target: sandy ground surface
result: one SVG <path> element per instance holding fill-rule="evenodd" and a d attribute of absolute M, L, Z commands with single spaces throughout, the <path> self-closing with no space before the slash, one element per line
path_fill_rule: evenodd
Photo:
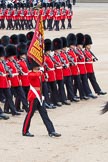
<path fill-rule="evenodd" d="M 35 138 L 30 138 L 22 137 L 21 133 L 23 121 L 25 116 L 25 112 L 19 117 L 10 117 L 10 120 L 6 121 L 0 120 L 0 162 L 107 162 L 108 160 L 108 112 L 104 115 L 100 115 L 101 106 L 108 100 L 108 95 L 105 96 L 99 96 L 96 100 L 91 99 L 88 101 L 82 101 L 78 103 L 72 103 L 71 106 L 64 106 L 60 108 L 53 110 L 48 110 L 50 117 L 53 121 L 57 131 L 62 133 L 62 137 L 57 139 L 49 137 L 45 128 L 42 122 L 38 113 L 35 114 L 32 120 L 31 128 L 31 132 L 35 134 Z M 103 91 L 108 91 L 108 4 L 77 4 L 74 8 L 73 29 L 69 30 L 62 30 L 58 32 L 51 32 L 45 31 L 45 38 L 49 37 L 52 39 L 56 37 L 65 36 L 71 32 L 76 33 L 81 32 L 85 34 L 88 33 L 92 35 L 93 41 L 93 45 L 92 49 L 99 60 L 95 65 L 95 68 L 97 79 Z M 19 33 L 19 31 L 4 31 L 0 31 L 0 36 L 7 34 L 10 35 L 13 33 Z"/>

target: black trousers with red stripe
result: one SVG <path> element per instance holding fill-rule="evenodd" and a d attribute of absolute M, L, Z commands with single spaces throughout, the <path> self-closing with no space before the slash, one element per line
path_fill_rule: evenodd
<path fill-rule="evenodd" d="M 28 112 L 24 121 L 22 133 L 25 134 L 28 132 L 29 132 L 29 131 L 31 120 L 34 114 L 35 110 L 38 110 L 39 113 L 43 121 L 43 122 L 45 125 L 47 129 L 49 135 L 51 132 L 55 132 L 55 131 L 52 121 L 50 120 L 44 105 L 44 102 L 42 106 L 40 104 L 37 98 L 35 99 L 34 100 L 30 102 L 29 107 L 29 112 Z"/>

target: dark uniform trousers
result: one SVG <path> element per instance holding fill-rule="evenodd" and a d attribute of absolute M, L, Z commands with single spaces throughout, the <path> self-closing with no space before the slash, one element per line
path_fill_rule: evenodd
<path fill-rule="evenodd" d="M 61 22 L 61 30 L 62 28 L 65 29 L 65 19 L 62 19 Z"/>
<path fill-rule="evenodd" d="M 55 20 L 55 23 L 56 29 L 54 30 L 59 31 L 59 20 Z"/>
<path fill-rule="evenodd" d="M 86 94 L 85 95 L 83 87 L 82 82 L 80 76 L 81 75 L 72 75 L 71 77 L 73 85 L 74 90 L 74 94 L 77 95 L 76 89 L 78 89 L 81 100 Z"/>
<path fill-rule="evenodd" d="M 57 88 L 56 81 L 52 81 L 54 82 L 48 82 L 48 86 L 51 92 L 51 102 L 56 105 L 57 103 L 58 101 L 59 103 L 59 98 Z"/>
<path fill-rule="evenodd" d="M 54 29 L 52 27 L 53 19 L 49 19 L 48 22 L 49 31 L 50 30 Z"/>
<path fill-rule="evenodd" d="M 28 109 L 28 104 L 24 91 L 22 87 L 18 86 L 19 87 L 13 87 L 16 95 L 17 95 L 16 98 L 15 102 L 15 106 L 18 107 L 19 105 L 19 100 L 22 102 L 23 106 L 23 107 L 27 113 Z"/>
<path fill-rule="evenodd" d="M 57 80 L 58 87 L 59 101 L 62 102 L 66 101 L 66 96 L 64 86 L 64 80 Z"/>
<path fill-rule="evenodd" d="M 71 76 L 64 76 L 64 83 L 66 86 L 67 93 L 67 97 L 69 100 L 73 100 L 74 96 L 75 97 L 74 93 L 73 86 L 71 78 Z"/>
<path fill-rule="evenodd" d="M 72 28 L 71 21 L 73 20 L 69 19 L 68 20 L 68 27 L 66 27 L 71 29 Z"/>
<path fill-rule="evenodd" d="M 19 111 L 21 108 L 20 107 L 21 107 L 21 102 L 22 100 L 20 100 L 20 96 L 18 97 L 17 93 L 16 93 L 16 100 L 15 100 L 15 104 L 17 108 L 17 111 Z M 24 95 L 25 95 L 26 99 L 27 100 L 28 92 L 29 92 L 30 86 L 22 86 L 22 88 L 21 89 L 23 89 Z M 23 109 L 25 109 L 25 104 L 23 104 Z M 24 103 L 25 103 L 25 99 L 24 99 Z M 26 101 L 27 102 L 27 101 Z"/>
<path fill-rule="evenodd" d="M 90 81 L 93 88 L 95 92 L 95 93 L 99 93 L 101 90 L 101 89 L 98 84 L 94 73 L 87 73 L 87 76 Z"/>
<path fill-rule="evenodd" d="M 29 103 L 29 112 L 28 112 L 24 121 L 22 133 L 23 131 L 23 134 L 25 134 L 29 131 L 31 120 L 31 119 L 33 116 L 35 111 L 38 110 L 39 113 L 43 121 L 43 122 L 45 125 L 49 134 L 52 132 L 56 132 L 55 131 L 53 124 L 49 118 L 47 112 L 45 108 L 44 103 L 43 103 L 42 107 L 40 104 L 37 98 L 35 99 Z"/>
<path fill-rule="evenodd" d="M 86 96 L 90 96 L 88 95 L 92 94 L 91 89 L 90 89 L 87 77 L 87 74 L 82 74 L 80 75 L 82 82 L 83 88 L 86 95 Z"/>
<path fill-rule="evenodd" d="M 42 83 L 42 91 L 43 95 L 45 98 L 45 102 L 49 104 L 50 104 L 49 92 L 47 82 L 45 81 L 43 82 Z"/>
<path fill-rule="evenodd" d="M 16 108 L 12 99 L 12 96 L 10 88 L 0 88 L 0 94 L 3 94 L 5 96 L 6 100 L 5 104 L 4 105 L 4 112 L 6 110 L 7 112 L 7 108 L 10 108 L 11 109 L 11 113 L 14 114 L 15 114 Z"/>

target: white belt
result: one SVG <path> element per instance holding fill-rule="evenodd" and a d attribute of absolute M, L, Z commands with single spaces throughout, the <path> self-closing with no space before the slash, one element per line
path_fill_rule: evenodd
<path fill-rule="evenodd" d="M 44 98 L 44 96 L 42 96 L 42 100 L 40 97 L 38 93 L 35 88 L 31 85 L 30 86 L 30 91 L 31 89 L 36 96 L 41 106 L 42 106 Z"/>
<path fill-rule="evenodd" d="M 54 71 L 56 69 L 54 68 L 50 68 L 46 71 Z"/>
<path fill-rule="evenodd" d="M 69 63 L 65 65 L 67 66 L 67 69 L 69 67 Z"/>
<path fill-rule="evenodd" d="M 85 64 L 85 62 L 77 62 L 77 64 Z"/>
<path fill-rule="evenodd" d="M 90 61 L 92 62 L 84 62 L 87 64 L 92 64 L 94 62 Z"/>
<path fill-rule="evenodd" d="M 27 74 L 29 73 L 23 73 L 22 76 L 24 75 L 25 76 L 29 75 Z"/>
<path fill-rule="evenodd" d="M 13 77 L 16 76 L 20 75 L 18 74 L 20 73 L 12 73 Z"/>
<path fill-rule="evenodd" d="M 56 69 L 62 69 L 62 67 L 56 67 Z"/>

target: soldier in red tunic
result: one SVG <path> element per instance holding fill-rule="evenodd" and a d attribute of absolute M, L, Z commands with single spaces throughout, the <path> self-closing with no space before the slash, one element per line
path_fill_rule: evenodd
<path fill-rule="evenodd" d="M 67 100 L 66 95 L 64 87 L 64 82 L 63 69 L 65 65 L 64 60 L 61 56 L 60 54 L 62 43 L 61 39 L 59 38 L 55 38 L 52 42 L 52 46 L 54 53 L 54 57 L 53 55 L 52 60 L 54 63 L 55 67 L 56 81 L 58 85 L 58 89 L 60 101 L 63 103 L 61 104 L 70 105 L 69 101 L 68 103 Z"/>
<path fill-rule="evenodd" d="M 18 107 L 17 102 L 17 97 L 20 98 L 20 99 L 22 102 L 24 108 L 27 113 L 28 109 L 28 104 L 24 91 L 21 86 L 21 82 L 19 78 L 20 71 L 17 65 L 17 63 L 15 59 L 14 60 L 14 56 L 16 56 L 16 47 L 14 45 L 10 44 L 6 47 L 6 56 L 7 60 L 6 63 L 12 70 L 12 76 L 13 77 L 9 78 L 10 84 L 11 82 L 11 87 L 12 87 L 16 95 L 15 98 L 16 96 L 16 107 Z"/>
<path fill-rule="evenodd" d="M 69 48 L 67 52 L 67 56 L 70 64 L 71 76 L 71 78 L 75 94 L 76 96 L 76 94 L 75 90 L 77 86 L 77 88 L 79 92 L 80 97 L 81 101 L 83 99 L 87 100 L 88 98 L 85 93 L 83 88 L 82 83 L 80 76 L 80 73 L 77 62 L 76 50 L 76 46 L 77 42 L 75 34 L 71 33 L 69 35 L 68 33 L 67 40 L 67 45 Z"/>
<path fill-rule="evenodd" d="M 55 30 L 58 31 L 59 31 L 59 23 L 61 19 L 60 10 L 60 5 L 58 4 L 57 3 L 55 13 L 54 18 L 55 16 L 54 20 L 55 18 L 55 28 L 56 26 Z"/>
<path fill-rule="evenodd" d="M 4 29 L 5 27 L 5 22 L 4 24 L 5 16 L 5 11 L 2 7 L 1 5 L 0 12 L 0 29 Z"/>
<path fill-rule="evenodd" d="M 24 121 L 23 128 L 22 132 L 23 136 L 33 137 L 34 135 L 29 132 L 30 125 L 31 121 L 31 119 L 33 116 L 35 111 L 38 110 L 39 113 L 45 125 L 47 130 L 50 137 L 59 137 L 62 135 L 60 134 L 55 132 L 55 128 L 54 128 L 53 124 L 49 118 L 49 117 L 46 110 L 44 106 L 44 103 L 41 90 L 42 88 L 42 73 L 43 72 L 39 71 L 39 65 L 35 62 L 33 60 L 29 62 L 31 62 L 31 70 L 33 70 L 29 73 L 28 78 L 29 76 L 30 86 L 30 90 L 28 94 L 29 108 L 29 112 L 28 112 Z"/>
<path fill-rule="evenodd" d="M 61 29 L 65 29 L 65 24 L 66 14 L 65 3 L 63 2 L 60 9 L 61 19 Z"/>
<path fill-rule="evenodd" d="M 45 51 L 44 60 L 45 75 L 47 75 L 48 79 L 47 83 L 48 81 L 48 86 L 50 87 L 51 93 L 51 100 L 53 104 L 57 106 L 61 106 L 62 105 L 61 102 L 59 102 L 58 92 L 56 83 L 56 79 L 55 66 L 54 62 L 52 61 L 51 54 L 51 41 L 50 39 L 46 39 L 45 42 L 49 43 L 49 47 L 50 46 L 48 49 L 50 50 Z"/>
<path fill-rule="evenodd" d="M 67 29 L 71 29 L 72 27 L 72 23 L 71 25 L 72 21 L 71 23 L 73 15 L 72 6 L 73 5 L 69 4 L 68 7 L 66 14 L 68 22 L 68 24 Z"/>
<path fill-rule="evenodd" d="M 4 95 L 6 99 L 5 103 L 5 107 L 7 105 L 11 110 L 12 115 L 19 115 L 21 114 L 17 112 L 16 109 L 16 108 L 12 99 L 12 96 L 10 88 L 11 84 L 10 86 L 8 79 L 7 80 L 8 75 L 10 77 L 12 77 L 11 73 L 6 64 L 5 59 L 5 51 L 3 46 L 1 44 L 0 49 L 0 95 L 4 94 L 2 95 Z M 5 114 L 6 113 L 8 112 L 4 110 Z"/>
<path fill-rule="evenodd" d="M 42 5 L 42 9 L 40 9 L 40 12 L 42 16 L 44 29 L 46 30 L 46 21 L 47 17 L 46 8 L 46 3 L 43 3 Z"/>
<path fill-rule="evenodd" d="M 96 94 L 97 93 L 99 95 L 104 95 L 108 93 L 102 91 L 98 83 L 97 82 L 95 75 L 93 66 L 93 62 L 97 60 L 97 58 L 93 56 L 93 53 L 91 51 L 92 39 L 90 35 L 87 34 L 83 37 L 85 38 L 84 41 L 85 39 L 84 44 L 84 48 L 85 60 L 85 64 L 87 72 L 87 76 L 90 81 L 93 88 Z"/>
<path fill-rule="evenodd" d="M 78 33 L 77 35 L 76 33 L 77 41 L 77 55 L 76 53 L 77 58 L 77 62 L 80 73 L 81 81 L 82 79 L 83 88 L 86 94 L 86 96 L 93 98 L 97 98 L 98 97 L 93 95 L 88 83 L 87 74 L 85 63 L 85 56 L 83 52 L 84 39 L 84 35 L 82 33 Z"/>

